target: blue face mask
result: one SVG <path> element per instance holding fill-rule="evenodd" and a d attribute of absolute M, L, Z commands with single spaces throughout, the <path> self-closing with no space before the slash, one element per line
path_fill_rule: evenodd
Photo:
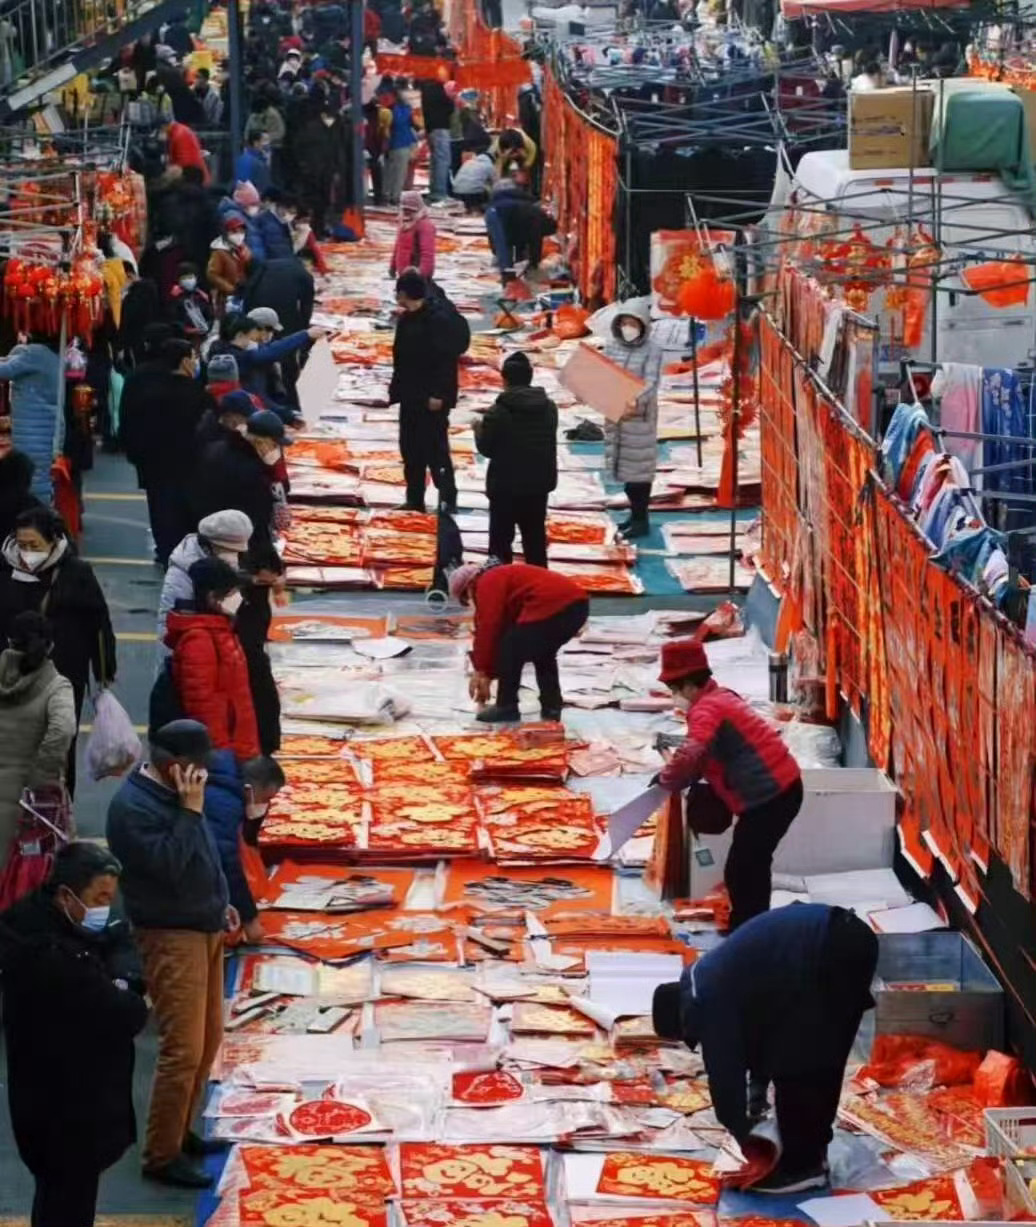
<path fill-rule="evenodd" d="M 104 931 L 109 922 L 111 909 L 109 905 L 101 905 L 93 907 L 89 907 L 70 891 L 72 895 L 84 910 L 84 915 L 79 921 L 75 921 L 81 928 L 92 933 L 99 933 Z"/>
<path fill-rule="evenodd" d="M 93 907 L 87 907 L 80 923 L 85 930 L 95 933 L 103 932 L 109 923 L 110 915 L 110 904 Z"/>

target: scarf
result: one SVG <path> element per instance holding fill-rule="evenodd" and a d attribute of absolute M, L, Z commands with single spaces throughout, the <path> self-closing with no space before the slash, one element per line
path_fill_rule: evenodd
<path fill-rule="evenodd" d="M 54 568 L 64 556 L 68 548 L 69 543 L 67 538 L 60 538 L 54 545 L 48 557 L 34 572 L 25 568 L 15 535 L 12 533 L 3 544 L 2 551 L 4 559 L 11 567 L 13 581 L 39 583 L 41 574 Z"/>

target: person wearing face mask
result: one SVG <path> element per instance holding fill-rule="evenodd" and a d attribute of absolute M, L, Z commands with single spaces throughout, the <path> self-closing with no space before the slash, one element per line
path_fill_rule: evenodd
<path fill-rule="evenodd" d="M 290 258 L 294 255 L 293 228 L 298 212 L 297 204 L 294 197 L 274 186 L 270 186 L 262 194 L 262 208 L 257 219 L 267 260 Z"/>
<path fill-rule="evenodd" d="M 228 323 L 227 330 L 231 348 L 239 369 L 241 384 L 244 389 L 261 400 L 265 407 L 273 411 L 287 423 L 300 418 L 295 408 L 286 402 L 288 393 L 282 388 L 283 401 L 277 398 L 276 386 L 279 381 L 276 366 L 294 356 L 325 334 L 325 330 L 318 327 L 310 327 L 269 340 L 263 339 L 275 330 L 270 327 L 272 319 L 277 319 L 276 330 L 282 328 L 275 312 L 266 308 L 258 319 L 253 313 L 235 318 Z"/>
<path fill-rule="evenodd" d="M 270 166 L 270 139 L 267 133 L 253 130 L 246 136 L 245 147 L 235 163 L 235 177 L 239 183 L 250 182 L 261 195 L 271 184 Z"/>
<path fill-rule="evenodd" d="M 231 195 L 223 197 L 218 203 L 216 211 L 219 225 L 225 229 L 227 222 L 233 217 L 245 223 L 245 242 L 253 260 L 264 260 L 267 255 L 259 222 L 261 211 L 260 193 L 251 182 L 245 181 L 236 184 Z"/>
<path fill-rule="evenodd" d="M 228 300 L 238 293 L 246 278 L 248 266 L 252 258 L 251 252 L 246 243 L 246 223 L 241 217 L 228 216 L 224 224 L 224 233 L 212 241 L 207 268 L 207 280 L 217 296 L 217 310 L 221 314 Z"/>
<path fill-rule="evenodd" d="M 18 1153 L 36 1181 L 30 1222 L 36 1227 L 92 1227 L 101 1176 L 136 1141 L 136 1122 L 132 1094 L 136 1038 L 149 1018 L 127 924 L 109 919 L 121 872 L 120 863 L 108 850 L 92 842 L 75 841 L 59 848 L 45 884 L 0 915 L 0 967 L 4 988 L 3 1022 L 7 1056 L 10 1115 Z M 69 1042 L 70 1020 L 74 1020 L 76 1042 Z"/>
<path fill-rule="evenodd" d="M 137 469 L 139 481 L 146 493 L 149 518 L 158 564 L 166 566 L 172 550 L 192 528 L 195 521 L 189 498 L 189 486 L 196 460 L 191 444 L 204 414 L 213 406 L 212 398 L 198 378 L 199 361 L 191 342 L 172 338 L 162 348 L 167 370 L 149 385 L 149 399 L 137 403 L 135 416 L 123 425 L 128 457 Z"/>
<path fill-rule="evenodd" d="M 224 932 L 237 933 L 241 921 L 231 903 L 215 843 L 204 819 L 205 783 L 213 758 L 212 740 L 204 724 L 192 719 L 176 719 L 151 732 L 149 759 L 132 770 L 110 802 L 106 827 L 108 846 L 122 864 L 121 895 L 132 924 L 157 1025 L 159 1046 L 143 1152 L 144 1176 L 161 1183 L 196 1189 L 208 1187 L 213 1181 L 198 1160 L 216 1148 L 190 1128 L 202 1100 L 211 1067 L 223 1036 L 223 964 Z M 217 561 L 204 559 L 196 568 Z"/>
<path fill-rule="evenodd" d="M 201 420 L 194 438 L 197 456 L 202 455 L 208 446 L 233 434 L 245 434 L 247 430 L 247 421 L 252 414 L 262 409 L 262 402 L 238 386 L 223 394 L 214 409 L 208 410 Z M 188 484 L 190 490 L 193 485 L 193 478 Z"/>
<path fill-rule="evenodd" d="M 283 421 L 271 411 L 259 411 L 248 418 L 245 433 L 228 432 L 205 450 L 198 466 L 193 489 L 193 499 L 198 519 L 226 508 L 233 508 L 243 512 L 250 518 L 253 528 L 248 550 L 254 566 L 267 566 L 276 553 L 274 539 L 276 492 L 273 487 L 274 476 L 283 460 L 283 448 L 287 443 Z"/>
<path fill-rule="evenodd" d="M 6 634 L 7 647 L 0 656 L 0 866 L 6 863 L 20 814 L 19 800 L 24 789 L 63 784 L 69 751 L 77 726 L 73 690 L 68 680 L 60 675 L 51 658 L 53 641 L 49 626 L 39 613 L 26 610 L 13 619 Z"/>
<path fill-rule="evenodd" d="M 332 103 L 325 100 L 317 114 L 306 122 L 293 143 L 293 153 L 299 166 L 299 193 L 311 214 L 313 231 L 322 239 L 336 221 L 336 212 L 349 198 L 351 184 L 352 134 Z"/>
<path fill-rule="evenodd" d="M 427 280 L 434 276 L 435 260 L 436 227 L 419 191 L 407 191 L 402 193 L 399 214 L 397 234 L 388 274 L 393 277 L 410 268 L 415 268 Z"/>
<path fill-rule="evenodd" d="M 804 795 L 800 768 L 777 731 L 736 693 L 715 683 L 703 645 L 692 639 L 667 641 L 662 647 L 660 681 L 669 687 L 676 707 L 687 712 L 687 738 L 654 781 L 671 793 L 693 788 L 687 819 L 694 828 L 694 802 L 714 808 L 717 802 L 737 818 L 724 874 L 731 905 L 730 932 L 770 907 L 773 854 L 800 809 Z M 694 788 L 703 780 L 707 788 Z"/>
<path fill-rule="evenodd" d="M 210 331 L 214 316 L 210 297 L 199 285 L 198 269 L 193 263 L 185 262 L 179 265 L 177 284 L 171 289 L 168 301 L 168 311 L 171 321 L 181 327 L 186 338 L 198 347 Z"/>
<path fill-rule="evenodd" d="M 632 413 L 618 422 L 605 422 L 605 461 L 607 475 L 623 484 L 630 508 L 630 516 L 619 528 L 627 539 L 643 538 L 650 532 L 648 509 L 657 460 L 658 387 L 666 350 L 650 323 L 649 304 L 646 300 L 629 300 L 620 306 L 612 322 L 611 337 L 604 350 L 606 356 L 646 383 L 645 389 L 635 402 Z"/>
<path fill-rule="evenodd" d="M 160 666 L 169 651 L 164 642 L 167 617 L 176 606 L 192 600 L 194 589 L 189 574 L 190 567 L 202 558 L 217 557 L 237 570 L 248 549 L 253 529 L 252 522 L 244 512 L 229 508 L 207 515 L 198 522 L 197 531 L 186 535 L 171 553 L 159 598 L 157 620 L 158 659 Z"/>
<path fill-rule="evenodd" d="M 230 750 L 238 762 L 259 754 L 256 720 L 249 686 L 246 659 L 234 632 L 234 621 L 243 601 L 237 568 L 213 555 L 195 561 L 188 570 L 193 595 L 186 601 L 179 601 L 167 615 L 165 643 L 172 653 L 171 676 L 182 714 L 207 726 L 215 751 Z"/>
<path fill-rule="evenodd" d="M 286 783 L 284 771 L 274 758 L 261 754 L 230 771 L 223 765 L 210 769 L 205 795 L 205 818 L 218 848 L 231 902 L 241 918 L 244 940 L 260 944 L 264 932 L 249 882 L 248 871 L 257 861 L 256 842 L 259 829 L 272 801 Z"/>
<path fill-rule="evenodd" d="M 80 716 L 91 673 L 98 686 L 113 684 L 116 674 L 116 643 L 106 599 L 91 566 L 79 557 L 59 515 L 47 507 L 30 508 L 17 517 L 14 534 L 6 539 L 0 553 L 0 644 L 8 640 L 15 618 L 26 610 L 46 616 L 53 638 L 53 662 L 58 672 L 72 683 L 77 724 Z M 70 748 L 65 774 L 66 786 L 71 794 L 75 788 L 75 742 Z"/>

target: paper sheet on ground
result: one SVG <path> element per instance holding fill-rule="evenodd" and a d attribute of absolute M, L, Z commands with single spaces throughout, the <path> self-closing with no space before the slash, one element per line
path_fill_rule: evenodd
<path fill-rule="evenodd" d="M 609 815 L 607 832 L 610 845 L 610 851 L 613 856 L 659 808 L 668 795 L 665 789 L 656 785 L 650 787 Z"/>
<path fill-rule="evenodd" d="M 879 1221 L 884 1213 L 879 1205 L 866 1194 L 848 1194 L 841 1196 L 832 1196 L 815 1198 L 799 1203 L 797 1208 L 803 1211 L 820 1227 L 859 1227 L 861 1223 Z"/>

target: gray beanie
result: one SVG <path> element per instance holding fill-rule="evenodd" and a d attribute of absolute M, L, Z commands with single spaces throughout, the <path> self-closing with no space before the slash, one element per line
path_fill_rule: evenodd
<path fill-rule="evenodd" d="M 209 359 L 206 379 L 207 383 L 239 382 L 239 370 L 234 356 L 230 354 L 217 354 Z"/>
<path fill-rule="evenodd" d="M 198 534 L 214 545 L 243 552 L 247 549 L 253 530 L 253 525 L 249 516 L 238 509 L 225 509 L 206 516 L 198 523 Z"/>

